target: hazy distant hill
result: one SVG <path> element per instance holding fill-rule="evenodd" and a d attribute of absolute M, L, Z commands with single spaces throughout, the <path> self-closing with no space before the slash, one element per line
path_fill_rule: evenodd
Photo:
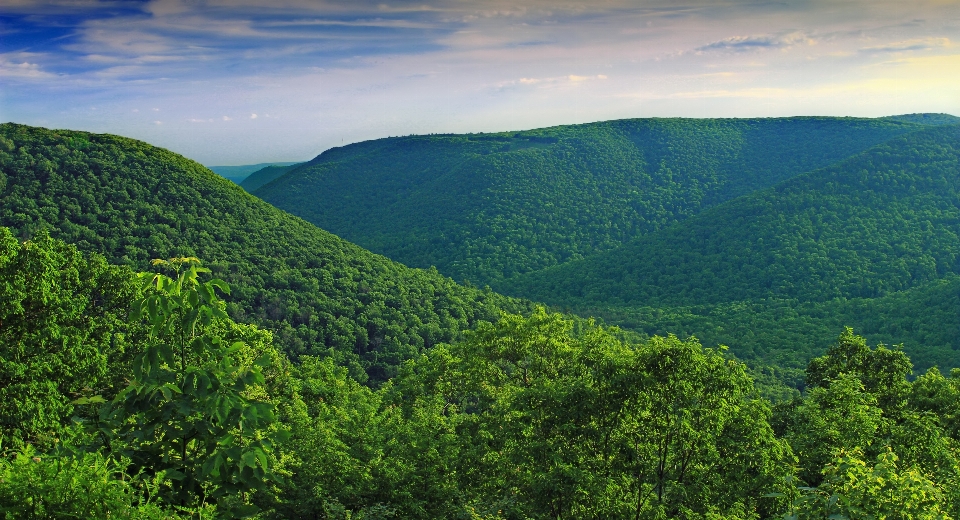
<path fill-rule="evenodd" d="M 438 342 L 449 342 L 481 320 L 498 320 L 501 309 L 522 310 L 527 305 L 489 292 L 460 286 L 434 271 L 415 270 L 371 253 L 265 203 L 202 166 L 179 155 L 130 139 L 109 135 L 0 124 L 0 225 L 9 227 L 24 240 L 42 228 L 85 251 L 98 251 L 111 261 L 147 270 L 151 259 L 187 255 L 198 256 L 233 288 L 228 311 L 236 320 L 256 323 L 273 331 L 289 354 L 333 354 L 360 376 L 362 366 L 375 380 L 390 378 L 399 362 Z"/>
<path fill-rule="evenodd" d="M 238 184 L 242 182 L 253 173 L 265 168 L 273 166 L 286 166 L 299 164 L 294 162 L 280 162 L 276 163 L 262 163 L 250 165 L 228 166 L 206 166 L 212 171 Z"/>
<path fill-rule="evenodd" d="M 557 127 L 513 133 L 416 136 L 382 139 L 333 149 L 255 191 L 257 196 L 365 247 L 414 267 L 436 266 L 443 274 L 484 284 L 608 250 L 688 218 L 722 202 L 840 160 L 900 134 L 925 127 L 914 123 L 870 119 L 805 117 L 776 119 L 639 119 Z"/>

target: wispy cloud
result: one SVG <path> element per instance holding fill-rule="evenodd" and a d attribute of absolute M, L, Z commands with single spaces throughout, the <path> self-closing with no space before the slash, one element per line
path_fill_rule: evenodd
<path fill-rule="evenodd" d="M 776 35 L 733 36 L 697 47 L 695 51 L 699 53 L 720 52 L 744 52 L 768 49 L 781 49 L 790 48 L 797 45 L 812 45 L 817 43 L 816 39 L 801 32 L 794 31 L 786 34 Z"/>
<path fill-rule="evenodd" d="M 496 84 L 496 89 L 502 89 L 516 87 L 531 87 L 536 86 L 541 87 L 552 87 L 552 86 L 577 84 L 589 81 L 609 79 L 606 75 L 601 74 L 593 75 L 583 75 L 569 74 L 571 75 L 538 78 L 534 77 L 522 77 L 517 79 L 500 82 Z"/>
<path fill-rule="evenodd" d="M 871 54 L 879 54 L 898 53 L 914 51 L 923 51 L 941 48 L 951 47 L 951 41 L 947 38 L 925 38 L 921 39 L 914 39 L 894 42 L 876 46 L 865 47 L 858 50 L 860 53 Z"/>

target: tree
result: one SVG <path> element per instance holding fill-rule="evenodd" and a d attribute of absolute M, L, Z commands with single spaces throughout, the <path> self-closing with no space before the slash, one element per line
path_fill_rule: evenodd
<path fill-rule="evenodd" d="M 836 345 L 830 347 L 825 355 L 811 360 L 807 369 L 807 385 L 817 387 L 828 387 L 835 380 L 846 374 L 852 375 L 861 381 L 865 391 L 875 396 L 878 404 L 887 414 L 896 413 L 905 405 L 909 387 L 907 376 L 912 372 L 912 365 L 908 357 L 899 348 L 892 350 L 880 345 L 875 349 L 870 349 L 863 337 L 855 335 L 850 327 L 846 327 L 838 338 Z"/>
<path fill-rule="evenodd" d="M 950 516 L 942 508 L 944 491 L 916 467 L 901 467 L 898 463 L 898 458 L 889 448 L 880 453 L 873 465 L 865 461 L 861 449 L 855 448 L 851 450 L 840 450 L 829 465 L 823 469 L 824 482 L 816 488 L 801 488 L 802 495 L 785 517 L 789 519 L 880 518 L 895 520 L 951 520 Z"/>
<path fill-rule="evenodd" d="M 245 500 L 239 494 L 263 488 L 275 477 L 269 455 L 277 444 L 286 438 L 286 433 L 271 427 L 275 420 L 272 404 L 249 397 L 265 382 L 261 371 L 275 359 L 266 354 L 249 363 L 241 362 L 248 347 L 242 342 L 229 343 L 223 339 L 231 322 L 224 312 L 224 304 L 216 294 L 217 290 L 229 294 L 229 287 L 221 280 L 200 281 L 200 274 L 208 272 L 195 257 L 153 261 L 173 271 L 175 278 L 159 273 L 139 273 L 147 293 L 134 304 L 131 319 L 145 319 L 150 327 L 150 340 L 133 362 L 133 380 L 101 413 L 101 432 L 111 439 L 111 445 L 130 458 L 135 466 L 146 472 L 172 479 L 170 502 L 186 505 L 202 504 L 214 499 L 222 505 L 221 509 L 240 514 L 251 510 L 253 506 L 237 504 Z"/>

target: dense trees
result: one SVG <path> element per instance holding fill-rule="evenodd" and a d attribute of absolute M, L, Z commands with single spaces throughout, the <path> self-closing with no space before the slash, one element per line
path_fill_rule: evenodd
<path fill-rule="evenodd" d="M 662 231 L 641 238 L 613 251 L 506 281 L 507 292 L 577 309 L 595 309 L 615 324 L 617 315 L 640 315 L 631 321 L 652 332 L 692 333 L 705 340 L 726 342 L 745 360 L 769 356 L 760 349 L 775 349 L 787 355 L 808 349 L 804 344 L 823 341 L 825 331 L 849 325 L 889 341 L 906 343 L 909 350 L 925 369 L 932 365 L 955 366 L 960 364 L 958 336 L 941 334 L 959 321 L 960 305 L 955 289 L 960 267 L 960 211 L 957 206 L 960 165 L 960 129 L 947 126 L 901 136 L 827 168 L 800 175 L 773 187 L 727 202 Z M 756 341 L 752 336 L 774 329 L 780 334 L 800 336 L 794 341 L 786 337 Z M 671 320 L 686 322 L 680 331 Z"/>
<path fill-rule="evenodd" d="M 287 173 L 300 164 L 293 164 L 291 165 L 269 165 L 255 171 L 240 182 L 238 184 L 246 190 L 251 192 L 279 177 Z"/>
<path fill-rule="evenodd" d="M 39 399 L 40 416 L 53 419 L 47 442 L 26 430 L 5 430 L 0 445 L 21 447 L 0 457 L 0 511 L 23 518 L 123 515 L 144 518 L 259 516 L 263 518 L 771 518 L 785 513 L 807 518 L 907 515 L 918 518 L 955 518 L 960 512 L 960 450 L 957 419 L 960 371 L 946 378 L 935 368 L 911 383 L 909 359 L 897 349 L 871 348 L 848 328 L 806 371 L 807 395 L 773 405 L 759 396 L 746 367 L 722 349 L 704 349 L 696 341 L 667 336 L 634 343 L 616 331 L 537 309 L 529 316 L 505 314 L 495 323 L 483 323 L 452 345 L 441 344 L 404 363 L 397 376 L 377 390 L 359 384 L 329 358 L 304 357 L 292 365 L 272 346 L 270 333 L 231 322 L 217 294 L 229 290 L 221 281 L 206 279 L 194 258 L 171 259 L 172 278 L 154 272 L 141 275 L 142 287 L 128 270 L 131 331 L 141 323 L 150 329 L 129 345 L 136 355 L 111 364 L 130 378 L 70 402 L 76 409 L 99 408 L 101 413 L 76 415 L 56 401 Z M 61 298 L 38 301 L 33 309 L 43 315 L 67 300 L 81 299 L 97 272 L 81 271 L 74 286 L 63 287 Z M 72 249 L 44 236 L 16 247 L 43 256 Z M 31 344 L 26 348 L 69 356 L 83 351 L 80 341 Z M 31 275 L 36 263 L 0 272 L 0 286 Z M 29 330 L 12 329 L 3 342 L 28 346 Z M 84 338 L 100 324 L 90 321 L 64 333 Z M 5 392 L 19 383 L 4 379 L 0 390 Z"/>
<path fill-rule="evenodd" d="M 136 351 L 133 341 L 143 335 L 143 329 L 126 323 L 130 302 L 140 293 L 129 269 L 108 265 L 100 255 L 84 256 L 73 247 L 41 233 L 32 240 L 20 244 L 7 228 L 0 228 L 0 317 L 0 434 L 4 440 L 3 448 L 19 448 L 14 439 L 46 448 L 61 435 L 65 419 L 75 410 L 71 402 L 82 395 L 96 393 L 107 395 L 129 371 L 127 364 Z"/>

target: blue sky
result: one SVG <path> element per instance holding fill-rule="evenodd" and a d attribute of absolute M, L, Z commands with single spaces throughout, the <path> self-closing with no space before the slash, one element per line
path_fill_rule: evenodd
<path fill-rule="evenodd" d="M 916 112 L 944 112 L 960 115 L 960 2 L 856 0 L 763 2 L 730 0 L 670 1 L 492 1 L 162 0 L 104 1 L 82 0 L 5 0 L 0 7 L 0 121 L 113 133 L 142 139 L 210 165 L 306 160 L 333 146 L 379 137 L 436 132 L 502 131 L 630 117 L 746 117 L 804 115 L 876 116 Z"/>

